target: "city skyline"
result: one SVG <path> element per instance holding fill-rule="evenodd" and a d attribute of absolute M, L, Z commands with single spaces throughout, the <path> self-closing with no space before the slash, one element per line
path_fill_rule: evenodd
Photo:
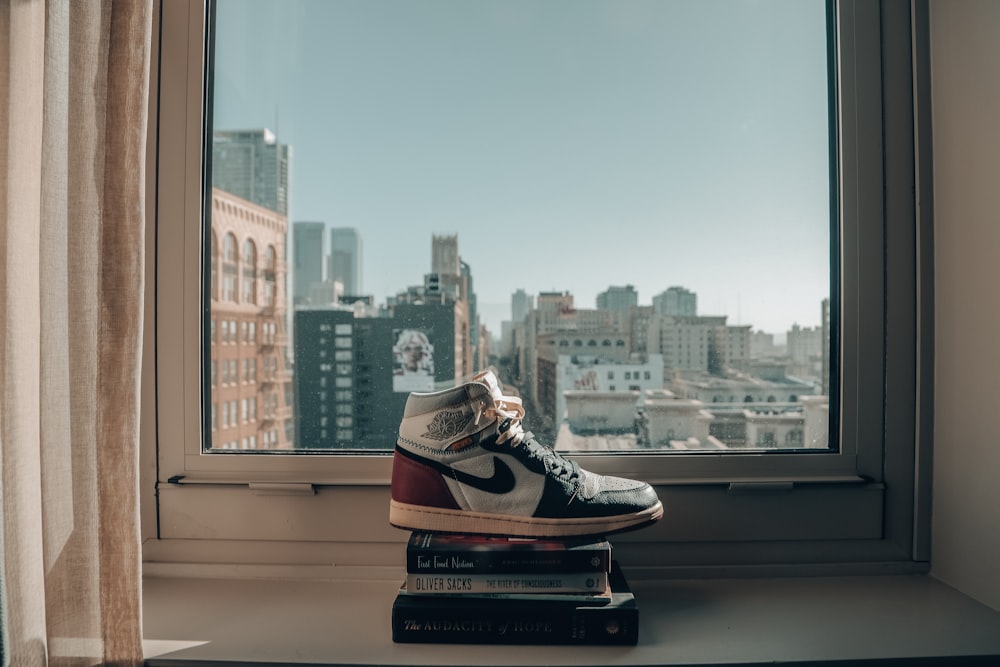
<path fill-rule="evenodd" d="M 525 297 L 536 298 L 539 293 L 568 293 L 573 297 L 575 309 L 599 309 L 600 297 L 609 290 L 613 291 L 622 288 L 631 288 L 635 286 L 610 284 L 595 296 L 595 304 L 581 304 L 571 290 L 543 290 L 538 293 L 532 293 L 519 287 L 514 289 L 507 303 L 497 304 L 488 304 L 489 313 L 480 315 L 481 323 L 487 327 L 492 335 L 499 337 L 501 333 L 501 323 L 507 321 L 516 321 L 514 301 L 519 297 L 518 292 L 523 292 Z M 689 302 L 687 308 L 671 312 L 665 309 L 664 314 L 679 315 L 718 316 L 719 313 L 696 311 L 697 293 L 682 285 L 669 285 L 646 299 L 638 295 L 638 306 L 656 308 L 657 299 L 663 297 L 677 299 L 679 293 L 684 295 Z M 750 325 L 754 330 L 776 335 L 781 341 L 785 335 L 797 328 L 819 328 L 822 317 L 818 316 L 812 321 L 794 321 L 784 330 L 767 331 L 750 322 L 729 322 L 734 325 Z M 419 280 L 414 279 L 395 292 L 403 292 L 407 288 L 422 284 L 423 273 Z M 306 227 L 323 224 L 315 221 L 298 221 L 292 225 L 302 225 Z M 328 234 L 334 227 L 327 225 L 322 230 L 314 233 L 317 237 Z M 376 303 L 384 304 L 387 296 L 392 296 L 396 293 L 376 298 Z M 428 251 L 428 263 L 433 268 L 432 252 Z M 323 261 L 326 265 L 330 257 L 328 253 Z M 818 310 L 824 305 L 820 302 L 816 305 Z M 358 238 L 359 245 L 364 239 Z M 722 314 L 725 318 L 730 316 Z M 433 273 L 429 270 L 425 273 Z"/>
<path fill-rule="evenodd" d="M 597 295 L 612 285 L 634 284 L 642 305 L 670 286 L 683 285 L 699 295 L 699 312 L 774 333 L 819 324 L 821 300 L 829 296 L 830 237 L 826 67 L 824 3 L 727 4 L 725 13 L 713 2 L 685 6 L 642 2 L 576 2 L 569 16 L 566 3 L 454 3 L 445 1 L 386 6 L 378 1 L 321 3 L 220 2 L 217 36 L 215 128 L 273 127 L 279 141 L 295 147 L 289 220 L 323 220 L 330 227 L 355 227 L 365 240 L 363 285 L 380 302 L 430 273 L 431 236 L 458 234 L 460 255 L 475 276 L 479 313 L 494 335 L 509 317 L 513 293 L 571 292 L 579 308 L 595 308 Z M 745 70 L 772 72 L 776 77 L 752 82 L 729 74 L 737 57 Z M 727 86 L 705 87 L 701 82 L 721 78 Z"/>

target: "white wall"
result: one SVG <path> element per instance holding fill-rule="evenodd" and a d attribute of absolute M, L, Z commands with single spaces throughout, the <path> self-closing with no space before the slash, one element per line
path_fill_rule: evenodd
<path fill-rule="evenodd" d="M 934 170 L 936 355 L 932 575 L 995 609 L 1000 609 L 1000 420 L 996 417 L 1000 401 L 1000 3 L 995 0 L 932 0 L 930 7 Z"/>

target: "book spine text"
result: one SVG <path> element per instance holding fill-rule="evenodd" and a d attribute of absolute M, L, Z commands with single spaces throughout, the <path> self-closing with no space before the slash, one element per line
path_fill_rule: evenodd
<path fill-rule="evenodd" d="M 599 607 L 592 610 L 578 610 L 565 615 L 542 614 L 521 614 L 514 618 L 486 610 L 470 610 L 460 614 L 430 609 L 394 610 L 392 621 L 392 641 L 418 643 L 486 643 L 509 644 L 601 644 L 635 645 L 638 637 L 638 615 L 635 610 L 604 613 Z"/>
<path fill-rule="evenodd" d="M 411 594 L 421 594 L 508 593 L 546 592 L 551 593 L 600 593 L 606 590 L 608 583 L 607 573 L 595 572 L 593 573 L 501 575 L 487 574 L 449 575 L 439 575 L 408 573 L 406 580 L 406 591 Z"/>
<path fill-rule="evenodd" d="M 581 552 L 565 553 L 542 552 L 536 553 L 493 553 L 487 552 L 463 554 L 408 551 L 407 556 L 407 571 L 414 573 L 441 574 L 457 574 L 462 573 L 473 574 L 495 572 L 516 573 L 563 572 L 607 572 L 610 568 L 610 552 L 586 553 Z"/>

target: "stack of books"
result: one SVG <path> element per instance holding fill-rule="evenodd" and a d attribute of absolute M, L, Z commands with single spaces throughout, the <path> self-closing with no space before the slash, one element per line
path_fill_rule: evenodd
<path fill-rule="evenodd" d="M 611 556 L 611 544 L 605 539 L 531 539 L 413 532 L 406 546 L 406 578 L 392 606 L 392 637 L 395 642 L 549 644 L 636 644 L 638 634 L 638 607 L 621 571 Z"/>

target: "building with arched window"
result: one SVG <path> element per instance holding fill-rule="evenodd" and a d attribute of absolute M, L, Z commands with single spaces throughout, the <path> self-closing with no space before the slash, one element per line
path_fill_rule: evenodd
<path fill-rule="evenodd" d="M 287 364 L 285 273 L 286 217 L 266 208 L 214 187 L 211 212 L 210 340 L 211 386 L 211 448 L 221 450 L 288 449 L 294 446 L 294 422 L 292 412 L 292 379 Z"/>

